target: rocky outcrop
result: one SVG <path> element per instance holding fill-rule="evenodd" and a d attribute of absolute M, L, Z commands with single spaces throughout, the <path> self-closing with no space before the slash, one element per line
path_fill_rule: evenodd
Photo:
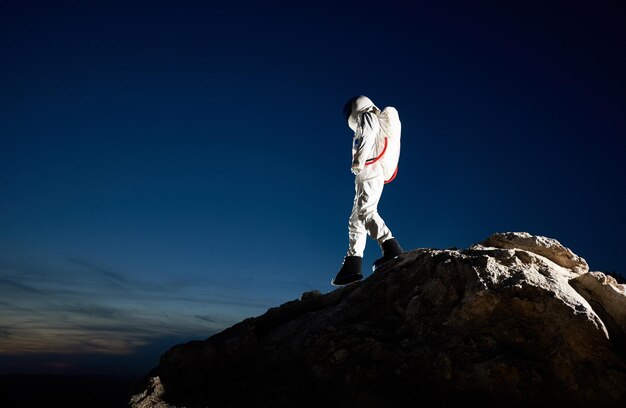
<path fill-rule="evenodd" d="M 525 232 L 508 232 L 494 234 L 481 243 L 481 246 L 511 249 L 515 248 L 525 250 L 542 256 L 550 260 L 560 266 L 571 269 L 575 272 L 580 273 L 585 273 L 589 271 L 588 263 L 582 258 L 578 256 L 555 239 L 539 236 L 535 236 Z"/>
<path fill-rule="evenodd" d="M 477 402 L 482 406 L 551 406 L 596 407 L 623 406 L 626 402 L 626 357 L 624 353 L 626 288 L 600 272 L 588 272 L 587 262 L 553 239 L 522 233 L 496 234 L 466 249 L 417 249 L 406 253 L 362 281 L 324 294 L 317 291 L 304 293 L 301 298 L 268 310 L 265 314 L 245 320 L 205 340 L 175 346 L 162 356 L 160 364 L 137 386 L 129 403 L 133 408 L 162 407 L 310 407 L 323 405 L 345 407 L 399 407 L 421 405 L 433 401 L 440 405 Z"/>

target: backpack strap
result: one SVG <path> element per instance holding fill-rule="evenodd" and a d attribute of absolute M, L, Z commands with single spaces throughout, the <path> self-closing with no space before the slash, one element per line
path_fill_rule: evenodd
<path fill-rule="evenodd" d="M 386 184 L 390 183 L 396 178 L 398 171 L 398 166 L 396 166 L 396 168 L 393 174 L 390 179 L 387 180 L 383 183 Z"/>

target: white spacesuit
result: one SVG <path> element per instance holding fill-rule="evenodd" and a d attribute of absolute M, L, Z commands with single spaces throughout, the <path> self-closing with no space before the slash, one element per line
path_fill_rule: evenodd
<path fill-rule="evenodd" d="M 344 108 L 344 114 L 349 126 L 354 132 L 352 148 L 352 172 L 355 176 L 355 194 L 352 211 L 349 220 L 349 246 L 341 269 L 331 283 L 336 286 L 344 285 L 362 279 L 362 260 L 368 234 L 378 242 L 384 255 L 374 263 L 375 267 L 393 258 L 402 253 L 402 249 L 377 211 L 377 207 L 385 184 L 393 180 L 397 174 L 400 146 L 401 125 L 396 108 L 388 107 L 381 111 L 368 97 L 362 95 L 350 99 Z"/>

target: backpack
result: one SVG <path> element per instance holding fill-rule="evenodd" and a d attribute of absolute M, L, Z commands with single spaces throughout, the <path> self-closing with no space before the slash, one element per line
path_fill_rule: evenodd
<path fill-rule="evenodd" d="M 394 107 L 388 106 L 377 114 L 380 126 L 380 131 L 377 137 L 375 151 L 379 152 L 377 156 L 366 161 L 366 165 L 370 165 L 377 162 L 381 164 L 385 180 L 385 184 L 389 183 L 394 180 L 397 174 L 400 152 L 401 130 L 401 124 L 398 112 Z"/>

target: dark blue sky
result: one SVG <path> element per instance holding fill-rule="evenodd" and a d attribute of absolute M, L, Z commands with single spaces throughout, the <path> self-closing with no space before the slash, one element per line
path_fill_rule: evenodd
<path fill-rule="evenodd" d="M 378 209 L 405 249 L 467 247 L 498 231 L 525 231 L 554 238 L 588 261 L 592 270 L 626 272 L 623 253 L 626 203 L 624 150 L 626 90 L 625 9 L 621 2 L 313 2 L 108 2 L 1 0 L 0 11 L 0 359 L 5 371 L 145 372 L 169 346 L 187 339 L 200 339 L 315 288 L 326 293 L 347 249 L 347 223 L 353 199 L 353 177 L 350 171 L 351 133 L 340 115 L 344 102 L 353 95 L 366 94 L 380 107 L 395 105 L 403 124 L 399 177 L 387 186 Z M 378 257 L 380 250 L 370 238 L 365 255 L 366 266 Z"/>

